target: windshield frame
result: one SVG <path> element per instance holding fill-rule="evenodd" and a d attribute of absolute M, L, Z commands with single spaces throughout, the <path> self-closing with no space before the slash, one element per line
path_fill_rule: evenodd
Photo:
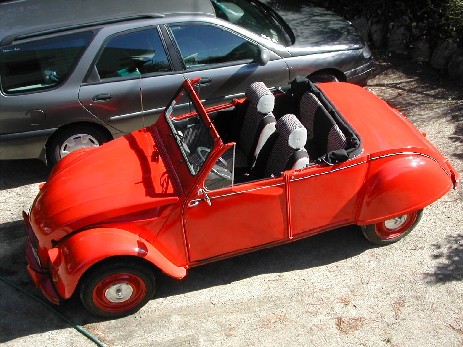
<path fill-rule="evenodd" d="M 176 95 L 167 106 L 164 113 L 164 117 L 168 125 L 185 162 L 191 175 L 195 176 L 199 174 L 207 161 L 211 153 L 219 146 L 223 144 L 221 139 L 208 116 L 201 102 L 194 91 L 193 86 L 201 79 L 195 79 L 191 81 L 186 80 L 179 89 Z M 177 114 L 178 110 L 181 113 Z"/>

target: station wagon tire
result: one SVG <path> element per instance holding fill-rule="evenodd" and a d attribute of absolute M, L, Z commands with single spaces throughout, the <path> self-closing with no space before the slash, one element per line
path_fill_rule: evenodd
<path fill-rule="evenodd" d="M 155 278 L 152 270 L 147 267 L 140 264 L 115 262 L 102 265 L 91 271 L 88 275 L 86 275 L 80 288 L 80 294 L 81 300 L 85 308 L 91 313 L 98 316 L 108 318 L 116 318 L 125 316 L 136 312 L 142 307 L 154 296 L 155 290 Z"/>
<path fill-rule="evenodd" d="M 333 74 L 329 73 L 314 73 L 314 74 L 308 77 L 311 81 L 315 83 L 318 82 L 339 82 L 339 81 L 338 77 Z"/>
<path fill-rule="evenodd" d="M 47 153 L 47 164 L 50 166 L 54 166 L 58 161 L 71 152 L 80 148 L 97 147 L 110 140 L 109 136 L 101 130 L 90 126 L 80 125 L 67 128 L 59 132 L 52 138 L 47 146 L 46 155 Z"/>
<path fill-rule="evenodd" d="M 371 242 L 380 245 L 387 245 L 398 241 L 410 233 L 419 222 L 421 218 L 423 210 L 419 210 L 384 221 L 380 223 L 362 226 L 362 231 L 366 238 Z"/>

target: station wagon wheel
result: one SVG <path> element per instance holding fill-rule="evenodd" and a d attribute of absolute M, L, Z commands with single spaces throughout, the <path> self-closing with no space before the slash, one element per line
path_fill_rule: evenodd
<path fill-rule="evenodd" d="M 105 133 L 99 129 L 83 125 L 70 127 L 58 132 L 50 141 L 47 145 L 47 161 L 48 165 L 53 166 L 61 159 L 70 153 L 80 148 L 97 147 L 110 140 L 110 137 Z"/>
<path fill-rule="evenodd" d="M 384 221 L 380 223 L 363 226 L 362 229 L 364 235 L 370 242 L 381 245 L 390 244 L 398 241 L 410 233 L 417 224 L 421 218 L 423 210 L 419 210 L 393 218 Z"/>
<path fill-rule="evenodd" d="M 155 277 L 151 270 L 144 266 L 137 264 L 125 264 L 117 262 L 105 264 L 93 270 L 85 277 L 80 289 L 80 295 L 82 303 L 88 311 L 96 315 L 108 318 L 115 318 L 125 316 L 136 312 L 152 298 L 155 292 Z"/>
<path fill-rule="evenodd" d="M 316 72 L 308 77 L 311 81 L 315 83 L 318 82 L 338 82 L 339 80 L 339 78 L 335 75 L 333 73 L 325 72 Z"/>

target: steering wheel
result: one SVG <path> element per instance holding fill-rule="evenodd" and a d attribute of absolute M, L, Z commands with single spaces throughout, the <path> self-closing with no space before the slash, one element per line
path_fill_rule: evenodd
<path fill-rule="evenodd" d="M 227 180 L 231 180 L 232 179 L 232 175 L 230 171 L 228 170 L 227 166 L 228 166 L 226 161 L 221 157 L 220 157 L 214 165 L 211 171 L 220 177 L 221 177 Z M 201 146 L 197 148 L 197 152 L 200 157 L 202 160 L 204 162 L 210 150 L 209 148 L 203 147 L 202 148 Z"/>

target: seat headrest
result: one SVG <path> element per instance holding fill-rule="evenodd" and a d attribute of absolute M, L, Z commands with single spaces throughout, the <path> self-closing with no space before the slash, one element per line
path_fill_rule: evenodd
<path fill-rule="evenodd" d="M 272 112 L 275 104 L 275 97 L 263 82 L 254 82 L 246 90 L 245 94 L 249 101 L 254 104 L 256 108 L 259 113 L 266 114 Z"/>
<path fill-rule="evenodd" d="M 288 144 L 291 148 L 296 149 L 302 149 L 306 145 L 307 139 L 307 130 L 297 118 L 294 114 L 287 114 L 279 119 L 276 124 L 276 129 L 278 133 L 288 139 Z"/>

